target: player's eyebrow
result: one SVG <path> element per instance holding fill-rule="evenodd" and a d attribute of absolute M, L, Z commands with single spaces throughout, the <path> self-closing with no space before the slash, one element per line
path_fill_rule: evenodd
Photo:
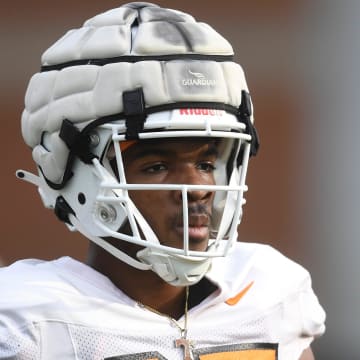
<path fill-rule="evenodd" d="M 167 149 L 158 148 L 154 147 L 143 147 L 140 149 L 135 151 L 131 156 L 134 160 L 135 160 L 149 156 L 171 156 L 172 152 Z"/>
<path fill-rule="evenodd" d="M 218 148 L 215 143 L 211 143 L 210 145 L 209 143 L 209 148 L 205 151 L 203 155 L 206 156 L 213 156 L 217 157 L 219 156 L 219 152 Z"/>
<path fill-rule="evenodd" d="M 131 153 L 131 158 L 134 160 L 140 159 L 145 157 L 154 156 L 167 157 L 171 157 L 173 152 L 176 153 L 169 148 L 164 148 L 160 145 L 152 143 L 148 144 L 144 143 L 141 147 L 139 147 Z M 215 142 L 210 142 L 208 147 L 206 150 L 199 154 L 199 156 L 209 157 L 211 156 L 218 157 L 219 153 L 218 148 Z"/>

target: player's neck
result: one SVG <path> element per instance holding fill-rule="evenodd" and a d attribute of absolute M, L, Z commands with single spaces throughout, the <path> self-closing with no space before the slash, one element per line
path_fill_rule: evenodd
<path fill-rule="evenodd" d="M 172 286 L 161 279 L 153 271 L 145 271 L 136 269 L 122 262 L 95 245 L 91 245 L 87 262 L 89 266 L 93 268 L 109 278 L 113 283 L 117 287 L 128 296 L 138 302 L 166 315 L 170 316 L 175 319 L 177 319 L 184 315 L 185 299 L 185 288 Z"/>

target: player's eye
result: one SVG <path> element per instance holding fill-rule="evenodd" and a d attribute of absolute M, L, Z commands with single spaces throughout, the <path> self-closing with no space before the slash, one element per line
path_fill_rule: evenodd
<path fill-rule="evenodd" d="M 144 167 L 143 172 L 150 173 L 156 173 L 162 171 L 167 170 L 167 166 L 165 164 L 161 163 L 157 163 Z"/>
<path fill-rule="evenodd" d="M 197 168 L 202 171 L 208 172 L 212 172 L 216 169 L 215 165 L 211 162 L 202 162 L 198 164 Z"/>

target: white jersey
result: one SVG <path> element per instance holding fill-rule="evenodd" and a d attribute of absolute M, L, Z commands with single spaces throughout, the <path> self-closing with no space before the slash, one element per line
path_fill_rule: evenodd
<path fill-rule="evenodd" d="M 170 318 L 155 313 L 139 305 L 111 283 L 109 279 L 86 265 L 68 257 L 52 261 L 28 260 L 19 261 L 8 267 L 0 269 L 0 359 L 37 360 L 101 360 L 105 359 L 132 360 L 184 360 L 184 347 L 175 347 L 175 340 L 180 338 L 180 330 Z M 307 271 L 269 246 L 237 242 L 234 252 L 226 258 L 214 259 L 212 270 L 207 276 L 219 289 L 188 312 L 188 338 L 193 342 L 193 356 L 195 360 L 241 360 L 245 359 L 268 360 L 298 360 L 303 350 L 309 346 L 313 339 L 324 332 L 325 314 L 312 290 L 310 277 Z M 184 318 L 177 320 L 182 327 Z"/>

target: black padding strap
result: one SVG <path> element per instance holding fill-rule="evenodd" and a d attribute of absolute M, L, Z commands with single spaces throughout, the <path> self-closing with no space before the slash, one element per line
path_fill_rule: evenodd
<path fill-rule="evenodd" d="M 142 88 L 138 88 L 131 91 L 127 91 L 123 92 L 123 103 L 125 119 L 126 127 L 126 131 L 125 135 L 126 139 L 139 139 L 139 133 L 143 131 L 144 127 L 144 124 L 146 120 L 145 105 L 144 97 Z"/>
<path fill-rule="evenodd" d="M 220 55 L 198 54 L 171 54 L 169 55 L 128 55 L 116 57 L 99 59 L 97 58 L 91 59 L 93 58 L 86 59 L 74 60 L 63 63 L 51 65 L 43 65 L 41 68 L 41 72 L 52 71 L 57 70 L 59 71 L 67 67 L 88 65 L 103 66 L 109 64 L 125 62 L 128 63 L 133 63 L 145 61 L 162 61 L 185 60 L 185 61 L 189 60 L 210 61 L 223 62 L 234 61 L 234 55 Z"/>
<path fill-rule="evenodd" d="M 92 159 L 96 157 L 90 150 L 90 145 L 91 141 L 89 135 L 81 132 L 71 121 L 64 118 L 60 131 L 59 136 L 65 143 L 69 149 L 71 154 L 78 156 L 82 161 L 88 164 L 91 163 Z"/>
<path fill-rule="evenodd" d="M 62 125 L 60 129 L 59 136 L 65 143 L 69 149 L 69 154 L 66 165 L 63 177 L 61 183 L 55 183 L 47 179 L 41 167 L 39 169 L 42 173 L 46 182 L 52 189 L 57 190 L 62 189 L 73 175 L 72 168 L 76 155 L 84 162 L 88 164 L 91 163 L 92 159 L 96 157 L 90 150 L 90 146 L 91 142 L 88 132 L 84 132 L 79 130 L 72 122 L 67 119 L 63 119 Z"/>
<path fill-rule="evenodd" d="M 259 142 L 259 137 L 257 131 L 255 127 L 251 121 L 252 109 L 250 94 L 246 91 L 242 89 L 242 96 L 241 103 L 239 107 L 239 114 L 240 120 L 241 120 L 245 123 L 247 132 L 251 135 L 251 143 L 250 156 L 254 156 L 257 154 L 259 147 L 260 143 Z"/>

